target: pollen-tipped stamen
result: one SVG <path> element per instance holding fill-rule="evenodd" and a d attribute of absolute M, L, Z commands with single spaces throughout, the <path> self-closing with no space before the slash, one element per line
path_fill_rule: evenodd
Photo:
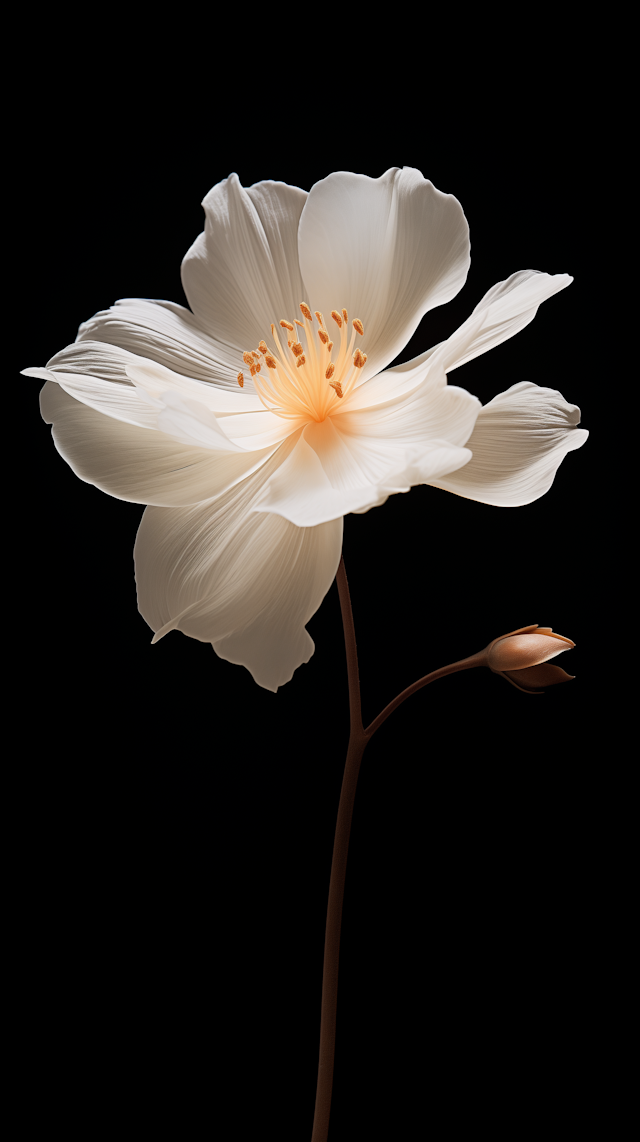
<path fill-rule="evenodd" d="M 304 374 L 291 369 L 286 353 L 281 349 L 279 339 L 275 333 L 274 338 L 277 347 L 276 351 L 281 361 L 281 365 L 284 375 L 288 380 L 294 392 L 302 403 L 306 406 L 313 398 L 313 394 L 311 389 Z M 283 382 L 281 385 L 282 399 L 285 404 L 290 401 L 290 394 L 286 391 L 286 387 Z M 288 347 L 291 347 L 292 343 L 288 341 Z M 308 343 L 312 340 L 307 336 Z"/>
<path fill-rule="evenodd" d="M 306 324 L 296 318 L 292 322 L 284 318 L 271 325 L 274 349 L 268 348 L 266 341 L 259 341 L 259 351 L 253 350 L 243 353 L 243 360 L 249 365 L 256 390 L 264 405 L 281 417 L 303 421 L 308 418 L 322 422 L 339 401 L 342 405 L 357 382 L 368 356 L 359 349 L 354 351 L 355 336 L 364 336 L 363 322 L 356 317 L 349 328 L 347 310 L 332 310 L 331 315 L 341 332 L 336 361 L 330 359 L 334 344 L 326 328 L 323 315 L 319 310 L 312 313 L 306 302 L 300 302 L 299 308 Z M 318 320 L 317 339 L 313 336 L 313 315 Z M 259 377 L 262 356 L 268 375 Z M 286 345 L 280 340 L 283 335 Z"/>

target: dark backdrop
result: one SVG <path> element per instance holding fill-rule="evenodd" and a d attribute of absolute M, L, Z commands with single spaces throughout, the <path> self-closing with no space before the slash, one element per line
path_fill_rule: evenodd
<path fill-rule="evenodd" d="M 525 696 L 486 670 L 446 678 L 415 696 L 385 724 L 365 753 L 356 800 L 345 898 L 331 1139 L 423 1137 L 434 1121 L 446 1122 L 453 1138 L 473 1119 L 512 1139 L 519 1118 L 541 1129 L 553 1107 L 559 1127 L 594 1097 L 581 1063 L 592 1048 L 599 998 L 583 1003 L 593 965 L 594 897 L 603 919 L 601 760 L 589 747 L 598 684 L 591 637 L 600 545 L 609 534 L 596 473 L 598 430 L 590 364 L 593 276 L 580 222 L 587 157 L 579 100 L 570 90 L 540 107 L 531 96 L 508 130 L 469 108 L 431 113 L 399 91 L 377 101 L 356 93 L 338 106 L 287 104 L 257 77 L 250 113 L 234 103 L 233 86 L 211 89 L 216 114 L 201 103 L 171 112 L 172 100 L 93 87 L 86 71 L 61 94 L 41 79 L 38 113 L 24 113 L 19 178 L 21 337 L 10 384 L 18 390 L 28 481 L 19 472 L 19 694 L 29 693 L 18 750 L 16 922 L 18 959 L 26 971 L 24 1057 L 39 1079 L 47 1107 L 81 1137 L 95 1136 L 86 1124 L 128 1122 L 139 1134 L 157 1119 L 176 1137 L 309 1139 L 315 1090 L 324 922 L 334 826 L 348 735 L 347 679 L 336 585 L 308 625 L 316 653 L 275 696 L 257 687 L 246 670 L 218 659 L 211 648 L 175 632 L 151 647 L 152 633 L 137 611 L 132 552 L 143 507 L 118 501 L 80 481 L 59 456 L 38 410 L 39 381 L 16 376 L 74 340 L 79 323 L 124 296 L 185 302 L 179 275 L 181 258 L 203 225 L 202 197 L 233 170 L 245 186 L 269 177 L 308 188 L 333 169 L 355 170 L 376 177 L 390 166 L 411 165 L 460 200 L 471 227 L 472 264 L 466 286 L 451 303 L 426 315 L 399 361 L 409 359 L 453 332 L 492 284 L 525 267 L 575 275 L 574 284 L 542 306 L 526 330 L 451 376 L 485 402 L 519 380 L 552 386 L 581 408 L 591 439 L 562 463 L 549 494 L 523 509 L 498 509 L 421 486 L 345 523 L 344 552 L 356 625 L 365 723 L 416 677 L 533 621 L 574 639 L 577 648 L 558 660 L 576 679 L 540 697 Z"/>

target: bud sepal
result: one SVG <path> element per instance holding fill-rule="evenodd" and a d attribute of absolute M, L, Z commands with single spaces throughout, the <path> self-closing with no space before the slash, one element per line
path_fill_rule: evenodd
<path fill-rule="evenodd" d="M 536 624 L 531 626 L 519 629 L 493 640 L 483 652 L 484 664 L 524 693 L 541 694 L 547 687 L 575 678 L 558 666 L 550 665 L 548 660 L 576 646 L 571 640 L 554 632 L 549 627 L 540 627 Z"/>

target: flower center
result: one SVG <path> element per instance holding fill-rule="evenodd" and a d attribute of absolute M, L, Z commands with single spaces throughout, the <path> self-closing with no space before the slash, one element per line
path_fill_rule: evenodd
<path fill-rule="evenodd" d="M 332 310 L 331 317 L 339 329 L 339 345 L 335 348 L 331 333 L 326 329 L 323 315 L 315 310 L 318 327 L 314 338 L 313 314 L 307 304 L 299 303 L 304 322 L 281 319 L 279 323 L 281 334 L 273 323 L 271 329 L 273 349 L 262 339 L 257 350 L 243 352 L 243 360 L 250 370 L 256 391 L 267 409 L 284 418 L 295 419 L 305 418 L 320 422 L 330 415 L 351 391 L 367 357 L 359 348 L 353 351 L 356 337 L 364 334 L 363 323 L 358 319 L 353 320 L 350 332 L 347 310 Z M 244 375 L 239 371 L 237 380 L 241 388 L 244 384 Z"/>

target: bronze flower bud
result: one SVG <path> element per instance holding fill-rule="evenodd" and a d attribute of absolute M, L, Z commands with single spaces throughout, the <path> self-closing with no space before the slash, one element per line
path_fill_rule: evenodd
<path fill-rule="evenodd" d="M 551 628 L 535 625 L 519 629 L 492 641 L 485 650 L 486 664 L 493 672 L 499 674 L 521 691 L 527 693 L 542 693 L 547 687 L 574 678 L 559 667 L 549 664 L 548 660 L 576 646 L 571 640 L 553 632 Z"/>

